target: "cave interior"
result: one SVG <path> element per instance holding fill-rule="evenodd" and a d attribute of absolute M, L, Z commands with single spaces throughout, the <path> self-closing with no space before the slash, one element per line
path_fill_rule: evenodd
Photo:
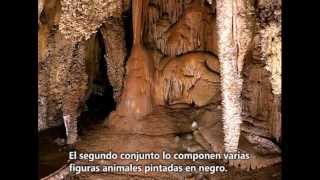
<path fill-rule="evenodd" d="M 181 174 L 158 172 L 147 174 L 131 173 L 130 177 L 169 179 L 189 178 L 226 179 L 235 179 L 241 174 L 242 179 L 257 177 L 261 179 L 281 179 L 281 79 L 281 0 L 258 0 L 238 1 L 234 4 L 244 15 L 237 19 L 236 41 L 238 50 L 234 68 L 237 72 L 226 74 L 228 64 L 224 57 L 232 57 L 232 53 L 224 54 L 228 38 L 221 35 L 229 29 L 222 29 L 218 18 L 228 11 L 228 1 L 210 0 L 118 0 L 93 1 L 40 0 L 38 12 L 38 106 L 39 154 L 39 178 L 50 179 L 63 172 L 63 165 L 67 164 L 67 154 L 70 149 L 86 152 L 150 152 L 193 153 L 200 152 L 221 153 L 228 152 L 228 146 L 235 145 L 238 152 L 245 152 L 251 155 L 250 161 L 231 160 L 227 162 L 215 161 L 216 164 L 223 164 L 230 168 L 228 174 Z M 82 173 L 78 175 L 70 174 L 65 175 L 64 179 L 96 179 L 126 179 L 127 175 L 119 173 L 105 174 Z M 231 123 L 234 132 L 229 135 L 236 140 L 228 141 L 228 113 L 237 107 L 236 115 L 242 123 Z M 228 90 L 227 83 L 236 83 L 237 77 L 241 85 L 236 94 Z M 240 105 L 228 103 L 226 96 L 234 94 Z M 188 160 L 159 163 L 191 164 Z M 115 162 L 100 162 L 105 164 L 119 163 Z M 202 162 L 209 165 L 213 162 Z"/>

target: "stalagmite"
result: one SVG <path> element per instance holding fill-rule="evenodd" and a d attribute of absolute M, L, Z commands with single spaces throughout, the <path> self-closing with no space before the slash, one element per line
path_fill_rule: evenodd
<path fill-rule="evenodd" d="M 143 25 L 145 20 L 144 15 L 146 11 L 147 0 L 132 0 L 132 9 L 133 31 L 133 45 L 130 56 L 127 63 L 126 68 L 126 74 L 124 88 L 121 97 L 120 102 L 117 108 L 117 112 L 122 115 L 139 119 L 140 118 L 152 112 L 153 106 L 151 95 L 151 89 L 153 77 L 154 68 L 152 56 L 147 52 L 143 46 L 142 37 L 143 29 Z"/>
<path fill-rule="evenodd" d="M 242 82 L 241 75 L 237 66 L 237 48 L 233 38 L 234 14 L 234 4 L 233 0 L 217 0 L 216 4 L 217 20 L 218 39 L 219 57 L 221 68 L 222 99 L 223 113 L 223 124 L 224 134 L 225 152 L 233 152 L 237 151 L 240 135 L 241 113 L 241 100 L 240 98 L 242 86 Z"/>
<path fill-rule="evenodd" d="M 72 54 L 72 61 L 68 70 L 66 74 L 66 78 L 67 82 L 66 83 L 62 101 L 62 108 L 63 118 L 67 134 L 67 144 L 71 144 L 75 143 L 78 138 L 78 134 L 77 119 L 80 115 L 80 111 L 81 104 L 85 101 L 85 97 L 88 85 L 88 77 L 86 73 L 85 60 L 85 42 L 75 44 Z"/>
<path fill-rule="evenodd" d="M 189 173 L 155 172 L 148 174 L 137 172 L 92 173 L 67 173 L 65 167 L 50 175 L 44 179 L 67 179 L 69 175 L 76 179 L 112 179 L 127 178 L 190 179 L 198 178 L 213 179 L 237 179 L 239 173 L 246 179 L 268 179 L 277 178 L 279 174 L 277 163 L 281 162 L 281 33 L 281 7 L 280 0 L 131 0 L 104 0 L 39 0 L 38 52 L 38 117 L 39 131 L 53 127 L 64 126 L 67 137 L 66 141 L 59 138 L 56 144 L 74 144 L 74 148 L 79 152 L 158 152 L 179 153 L 205 151 L 213 154 L 228 153 L 250 153 L 250 160 L 198 161 L 189 164 L 223 165 L 228 169 L 228 173 L 214 174 Z M 109 161 L 97 161 L 87 162 L 80 160 L 74 163 L 90 165 L 100 165 L 119 164 L 120 158 Z M 161 164 L 188 165 L 189 160 L 158 161 Z M 78 119 L 81 126 L 81 141 L 75 143 L 78 139 Z M 128 6 L 132 8 L 132 15 L 127 12 Z M 277 171 L 275 175 L 269 168 Z M 137 162 L 142 165 L 149 162 Z M 259 169 L 267 166 L 271 166 L 266 169 Z M 47 133 L 41 131 L 40 136 Z M 256 171 L 243 172 L 252 169 Z M 127 18 L 132 16 L 132 21 Z"/>

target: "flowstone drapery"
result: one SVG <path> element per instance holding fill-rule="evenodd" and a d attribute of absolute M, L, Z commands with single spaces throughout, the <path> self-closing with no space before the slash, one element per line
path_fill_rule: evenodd
<path fill-rule="evenodd" d="M 86 151 L 126 151 L 131 152 L 169 150 L 173 152 L 185 152 L 194 153 L 202 151 L 213 153 L 225 153 L 246 152 L 251 154 L 249 161 L 232 160 L 216 163 L 236 167 L 236 171 L 260 169 L 268 166 L 272 168 L 281 161 L 281 3 L 277 0 L 125 0 L 61 0 L 45 1 L 39 3 L 38 56 L 38 83 L 39 131 L 61 125 L 65 127 L 67 135 L 67 143 Z M 96 114 L 84 105 L 94 92 L 97 86 L 110 90 L 113 94 L 112 109 L 100 119 L 105 119 L 104 125 L 91 123 L 97 127 L 91 133 L 86 134 L 87 125 L 81 126 L 81 140 L 76 143 L 78 134 L 78 119 L 81 113 Z M 189 178 L 186 174 L 157 173 L 166 179 Z M 98 177 L 104 179 L 108 176 L 114 179 L 116 174 L 88 175 L 74 175 L 81 178 Z M 229 179 L 236 175 L 231 167 Z M 212 174 L 212 178 L 219 178 L 225 175 Z M 155 174 L 145 175 L 142 177 L 153 178 Z M 107 91 L 101 91 L 100 95 L 105 96 Z M 133 178 L 138 174 L 130 174 Z"/>

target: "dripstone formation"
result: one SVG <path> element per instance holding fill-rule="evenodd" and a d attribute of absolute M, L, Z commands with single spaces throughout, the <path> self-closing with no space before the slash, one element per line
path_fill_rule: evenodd
<path fill-rule="evenodd" d="M 237 151 L 251 154 L 249 161 L 232 160 L 225 162 L 215 162 L 233 168 L 229 175 L 211 175 L 206 178 L 231 179 L 238 171 L 252 173 L 269 167 L 273 167 L 281 162 L 281 85 L 281 2 L 277 0 L 237 1 L 209 0 L 60 0 L 48 1 L 44 0 L 39 2 L 38 55 L 38 100 L 39 114 L 38 119 L 39 131 L 61 125 L 66 129 L 67 143 L 75 145 L 76 149 L 84 151 L 146 152 L 150 151 L 159 152 L 166 150 L 173 152 L 204 152 L 220 153 Z M 83 111 L 87 99 L 93 91 L 94 82 L 99 71 L 99 64 L 102 60 L 106 65 L 106 81 L 110 82 L 116 107 L 105 119 L 104 124 L 98 126 L 90 133 L 78 138 L 78 118 Z M 144 179 L 152 178 L 165 179 L 198 178 L 199 175 L 163 173 L 140 174 L 133 173 L 129 175 L 119 173 L 100 175 L 91 173 L 76 175 L 66 175 L 62 169 L 64 179 L 76 178 L 80 179 L 101 178 L 106 179 L 138 177 Z M 127 13 L 132 20 L 128 26 Z M 57 177 L 58 172 L 46 178 Z M 116 162 L 99 162 L 104 164 Z M 123 142 L 117 141 L 119 137 Z"/>

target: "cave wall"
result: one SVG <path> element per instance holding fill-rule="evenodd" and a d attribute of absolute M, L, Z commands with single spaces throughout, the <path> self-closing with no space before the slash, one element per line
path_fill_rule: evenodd
<path fill-rule="evenodd" d="M 39 129 L 43 129 L 61 124 L 61 117 L 66 113 L 76 117 L 85 98 L 90 93 L 93 78 L 96 73 L 100 50 L 98 46 L 96 32 L 100 31 L 103 37 L 106 52 L 107 74 L 114 91 L 114 99 L 119 103 L 124 86 L 138 86 L 132 81 L 134 85 L 129 85 L 125 78 L 129 70 L 140 66 L 126 64 L 127 53 L 125 39 L 125 29 L 121 13 L 131 8 L 131 1 L 125 1 L 111 0 L 90 4 L 86 1 L 64 0 L 43 1 L 39 3 L 38 53 L 39 95 L 38 101 L 39 113 L 38 123 Z M 197 0 L 148 0 L 144 6 L 144 20 L 141 25 L 143 52 L 137 56 L 135 62 L 140 63 L 142 53 L 145 58 L 152 60 L 152 74 L 148 80 L 152 82 L 150 96 L 154 96 L 152 105 L 172 106 L 179 104 L 189 105 L 186 107 L 201 107 L 214 103 L 220 103 L 220 79 L 217 38 L 215 1 Z M 243 85 L 242 97 L 243 107 L 243 119 L 242 130 L 280 141 L 281 137 L 281 8 L 281 2 L 277 0 L 258 0 L 253 3 L 254 32 L 253 41 L 248 52 L 244 52 Z M 194 59 L 202 59 L 198 65 Z M 76 109 L 74 104 L 78 104 Z"/>
<path fill-rule="evenodd" d="M 149 3 L 148 12 L 148 19 L 145 25 L 145 33 L 146 37 L 144 40 L 147 46 L 160 51 L 164 56 L 172 56 L 181 55 L 193 51 L 208 51 L 216 55 L 217 55 L 216 24 L 214 12 L 213 8 L 203 1 L 181 1 L 177 0 L 169 1 L 160 1 L 156 0 Z"/>
<path fill-rule="evenodd" d="M 76 0 L 61 0 L 62 11 L 61 18 L 59 25 L 59 29 L 66 37 L 68 39 L 72 41 L 80 41 L 89 39 L 92 34 L 95 34 L 105 21 L 110 17 L 121 17 L 123 11 L 126 11 L 130 6 L 131 0 L 114 0 L 96 1 L 80 0 L 82 1 Z"/>
<path fill-rule="evenodd" d="M 42 130 L 63 124 L 70 129 L 76 129 L 77 119 L 83 109 L 83 105 L 93 90 L 93 80 L 98 76 L 99 70 L 99 59 L 105 58 L 107 62 L 107 69 L 109 80 L 114 89 L 115 100 L 118 97 L 121 90 L 124 70 L 124 60 L 126 56 L 126 47 L 123 26 L 119 17 L 122 12 L 121 8 L 128 8 L 130 1 L 111 1 L 106 5 L 98 8 L 109 8 L 109 13 L 102 15 L 98 13 L 90 14 L 73 14 L 76 6 L 77 10 L 76 13 L 83 11 L 86 6 L 81 6 L 81 2 L 87 5 L 85 1 L 82 2 L 53 0 L 54 1 L 41 1 L 39 5 L 38 44 L 38 89 L 39 93 L 38 100 L 38 130 Z M 107 28 L 101 28 L 104 35 L 108 34 L 108 36 L 103 36 L 106 46 L 101 48 L 97 34 L 92 31 L 85 29 L 89 24 L 93 27 L 102 26 Z M 98 23 L 95 21 L 88 24 L 82 24 L 82 28 L 78 22 L 85 17 L 90 19 L 94 16 L 101 16 Z M 102 48 L 106 49 L 108 53 L 106 57 L 101 57 Z M 76 25 L 68 22 L 72 20 Z M 93 12 L 90 5 L 89 11 Z M 111 18 L 114 14 L 117 18 Z M 119 25 L 110 26 L 115 23 Z M 95 23 L 99 24 L 93 25 Z"/>
<path fill-rule="evenodd" d="M 125 70 L 125 61 L 127 53 L 125 38 L 124 22 L 122 18 L 113 18 L 108 20 L 104 23 L 100 29 L 102 35 L 105 42 L 106 56 L 103 58 L 106 60 L 108 69 L 107 70 L 107 76 L 113 88 L 113 96 L 116 102 L 118 102 L 120 97 L 123 85 Z"/>
<path fill-rule="evenodd" d="M 249 28 L 251 32 L 239 32 L 239 54 L 241 61 L 239 65 L 240 71 L 243 78 L 243 89 L 241 95 L 243 112 L 242 117 L 243 121 L 241 129 L 246 132 L 254 133 L 279 142 L 281 139 L 281 2 L 277 0 L 258 0 L 244 3 L 241 7 L 246 19 L 238 19 L 240 24 L 249 19 L 250 23 L 245 24 L 245 28 Z M 203 1 L 199 0 L 187 1 L 176 1 L 154 0 L 149 2 L 147 10 L 147 21 L 146 19 L 143 39 L 146 46 L 154 58 L 154 64 L 159 73 L 156 72 L 156 89 L 162 89 L 158 86 L 167 86 L 166 90 L 178 89 L 183 78 L 179 78 L 179 73 L 168 70 L 164 70 L 169 61 L 176 61 L 181 63 L 175 67 L 179 69 L 186 64 L 179 59 L 174 57 L 195 52 L 208 52 L 214 55 L 218 55 L 215 1 Z M 164 103 L 165 99 L 175 99 L 176 94 L 187 94 L 182 91 L 174 91 L 172 92 L 156 93 L 156 103 L 163 105 L 170 102 Z M 175 80 L 168 86 L 157 77 L 162 73 L 165 74 L 163 79 L 170 79 L 169 76 L 176 76 Z M 201 87 L 203 95 L 208 91 L 213 92 L 221 88 L 209 88 Z M 189 95 L 179 100 L 182 102 L 191 102 Z M 249 8 L 249 13 L 244 11 L 245 8 Z M 217 98 L 211 102 L 217 102 Z"/>
<path fill-rule="evenodd" d="M 156 69 L 154 80 L 154 103 L 158 105 L 174 107 L 202 107 L 212 103 L 216 103 L 220 101 L 220 76 L 219 63 L 217 58 L 218 48 L 217 50 L 215 11 L 206 1 L 199 0 L 189 1 L 184 1 L 176 0 L 172 1 L 158 0 L 154 0 L 149 2 L 146 12 L 147 13 L 144 31 L 143 41 L 154 59 L 154 64 Z"/>
<path fill-rule="evenodd" d="M 246 131 L 251 128 L 254 123 L 255 128 L 254 132 L 260 135 L 281 142 L 281 1 L 275 0 L 257 0 L 255 8 L 255 14 L 256 21 L 255 26 L 253 46 L 249 55 L 246 60 L 243 75 L 244 75 L 243 100 L 244 121 L 243 128 Z"/>

